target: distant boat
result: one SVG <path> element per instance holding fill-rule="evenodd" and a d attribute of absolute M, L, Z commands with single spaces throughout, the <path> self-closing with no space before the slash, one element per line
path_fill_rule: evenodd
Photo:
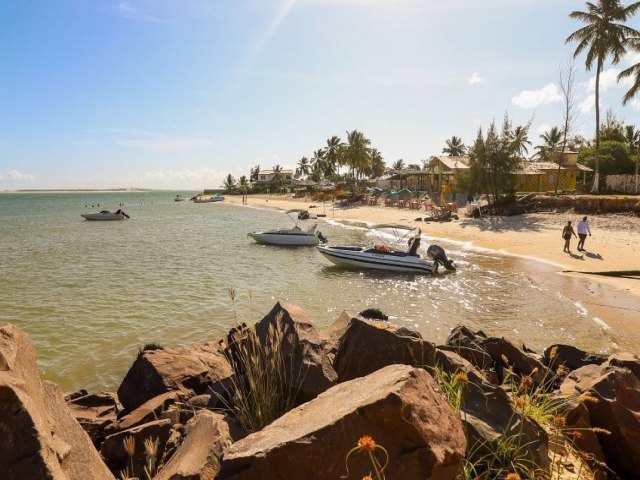
<path fill-rule="evenodd" d="M 225 197 L 220 194 L 217 194 L 213 196 L 206 196 L 198 195 L 191 198 L 191 200 L 195 203 L 211 203 L 215 202 L 224 201 Z"/>
<path fill-rule="evenodd" d="M 184 201 L 187 199 L 178 194 L 174 199 L 175 202 L 179 202 Z"/>
<path fill-rule="evenodd" d="M 317 224 L 312 225 L 309 229 L 303 230 L 298 226 L 298 222 L 290 214 L 297 214 L 297 220 L 309 219 L 308 210 L 292 209 L 285 212 L 290 219 L 294 222 L 294 227 L 287 229 L 275 229 L 259 232 L 253 232 L 246 234 L 260 244 L 292 246 L 312 246 L 317 245 L 321 242 L 326 242 L 326 238 L 321 233 L 316 231 Z"/>
<path fill-rule="evenodd" d="M 111 212 L 106 210 L 104 210 L 98 213 L 82 214 L 80 215 L 87 220 L 97 221 L 112 220 L 122 220 L 126 218 L 130 218 L 128 214 L 119 209 L 115 212 Z"/>

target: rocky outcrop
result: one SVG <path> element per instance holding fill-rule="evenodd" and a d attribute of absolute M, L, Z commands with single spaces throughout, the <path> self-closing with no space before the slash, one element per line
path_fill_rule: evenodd
<path fill-rule="evenodd" d="M 186 438 L 174 455 L 166 464 L 153 480 L 214 480 L 219 470 L 222 454 L 224 449 L 231 445 L 233 441 L 229 426 L 224 416 L 219 414 L 207 411 L 200 411 L 190 421 L 186 428 Z"/>
<path fill-rule="evenodd" d="M 339 384 L 311 401 L 294 409 L 263 429 L 235 443 L 225 451 L 219 478 L 236 480 L 263 478 L 296 480 L 321 479 L 334 479 L 345 475 L 345 456 L 356 444 L 358 438 L 368 434 L 389 453 L 389 464 L 384 473 L 387 480 L 414 479 L 454 480 L 460 473 L 466 443 L 460 420 L 443 398 L 431 376 L 424 370 L 404 365 L 391 365 L 362 378 Z M 360 478 L 372 470 L 366 454 L 358 453 L 349 457 L 349 471 Z"/>
<path fill-rule="evenodd" d="M 353 318 L 349 324 L 340 342 L 334 363 L 340 383 L 349 380 L 367 375 L 388 365 L 401 364 L 433 367 L 435 363 L 435 348 L 434 344 L 423 339 L 419 333 L 386 322 Z"/>
<path fill-rule="evenodd" d="M 132 411 L 154 397 L 172 391 L 176 391 L 186 398 L 207 392 L 209 388 L 231 375 L 232 369 L 225 356 L 213 345 L 196 346 L 143 351 L 134 362 L 126 375 L 117 392 L 119 400 L 127 411 Z"/>
<path fill-rule="evenodd" d="M 156 420 L 160 419 L 168 406 L 174 403 L 178 400 L 179 396 L 178 392 L 173 391 L 162 394 L 149 400 L 128 414 L 122 417 L 106 429 L 106 433 L 109 435 L 120 431 L 127 430 L 136 426 Z"/>
<path fill-rule="evenodd" d="M 36 353 L 32 343 L 26 334 L 12 324 L 0 324 L 0 478 L 10 480 L 49 478 L 75 480 L 90 478 L 110 480 L 114 478 L 103 464 L 90 439 L 66 408 L 62 394 L 55 385 L 41 382 L 36 364 Z"/>
<path fill-rule="evenodd" d="M 333 323 L 318 332 L 325 352 L 328 356 L 332 364 L 339 347 L 339 344 L 352 318 L 356 316 L 345 310 L 343 310 Z"/>
<path fill-rule="evenodd" d="M 122 409 L 114 393 L 106 392 L 95 394 L 89 394 L 85 391 L 81 391 L 70 395 L 64 396 L 67 406 L 77 421 L 88 434 L 96 447 L 100 445 L 106 436 L 105 431 L 109 426 L 116 422 L 118 412 Z"/>
<path fill-rule="evenodd" d="M 570 345 L 554 344 L 543 351 L 543 363 L 548 367 L 555 371 L 560 365 L 570 370 L 574 370 L 583 366 L 592 364 L 599 365 L 605 362 L 607 358 L 606 355 L 591 353 L 582 350 Z"/>

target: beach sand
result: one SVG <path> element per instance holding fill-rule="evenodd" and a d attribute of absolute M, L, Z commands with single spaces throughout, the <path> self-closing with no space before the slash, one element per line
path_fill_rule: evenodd
<path fill-rule="evenodd" d="M 586 252 L 577 252 L 577 238 L 571 240 L 572 255 L 563 252 L 564 241 L 561 237 L 561 232 L 568 219 L 575 226 L 582 216 L 573 212 L 528 214 L 509 217 L 466 218 L 463 211 L 459 211 L 459 219 L 448 222 L 427 222 L 415 220 L 426 215 L 425 210 L 413 210 L 379 206 L 359 206 L 341 207 L 278 195 L 250 195 L 248 199 L 249 206 L 280 209 L 309 208 L 311 213 L 326 213 L 326 218 L 347 223 L 399 223 L 421 227 L 424 236 L 460 242 L 469 248 L 488 249 L 504 255 L 511 255 L 533 260 L 527 263 L 535 274 L 543 276 L 553 290 L 561 291 L 570 299 L 581 304 L 611 328 L 621 333 L 640 334 L 640 277 L 623 278 L 589 274 L 585 272 L 640 271 L 640 255 L 636 253 L 637 236 L 640 231 L 640 218 L 627 215 L 609 214 L 588 216 L 592 235 L 585 242 Z M 242 196 L 228 195 L 228 201 L 241 204 Z"/>

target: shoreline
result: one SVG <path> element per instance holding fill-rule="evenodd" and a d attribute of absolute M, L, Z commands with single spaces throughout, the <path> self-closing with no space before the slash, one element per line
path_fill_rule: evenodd
<path fill-rule="evenodd" d="M 334 208 L 329 203 L 325 207 L 326 219 L 346 224 L 402 223 L 422 228 L 423 236 L 437 240 L 454 242 L 475 250 L 482 250 L 521 259 L 523 266 L 533 274 L 546 276 L 551 287 L 560 291 L 573 302 L 582 306 L 605 331 L 612 330 L 623 337 L 630 333 L 640 338 L 640 278 L 626 278 L 587 274 L 581 272 L 595 272 L 640 270 L 640 257 L 632 257 L 633 246 L 631 234 L 640 230 L 640 218 L 614 214 L 594 215 L 589 218 L 593 237 L 587 237 L 587 251 L 578 255 L 575 249 L 578 239 L 572 239 L 573 255 L 568 255 L 561 251 L 563 243 L 560 233 L 568 218 L 575 224 L 581 215 L 571 212 L 559 213 L 527 214 L 511 217 L 466 218 L 460 215 L 460 219 L 449 222 L 416 222 L 417 218 L 424 216 L 424 211 L 378 206 L 355 206 Z M 283 210 L 314 205 L 318 209 L 310 209 L 310 213 L 322 213 L 322 203 L 273 195 L 249 195 L 247 207 Z M 231 203 L 242 205 L 242 196 L 227 195 L 226 199 Z"/>

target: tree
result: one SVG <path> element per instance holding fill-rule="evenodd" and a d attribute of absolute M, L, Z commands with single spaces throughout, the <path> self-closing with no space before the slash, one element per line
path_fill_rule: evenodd
<path fill-rule="evenodd" d="M 296 177 L 304 177 L 308 176 L 310 172 L 311 166 L 307 157 L 303 157 L 299 160 L 298 165 L 296 169 Z"/>
<path fill-rule="evenodd" d="M 640 132 L 632 125 L 627 125 L 625 128 L 625 139 L 630 152 L 635 158 L 635 194 L 638 194 L 638 166 L 640 154 Z"/>
<path fill-rule="evenodd" d="M 411 170 L 420 171 L 421 169 L 420 165 L 416 164 L 408 164 L 406 168 L 408 169 L 406 170 Z"/>
<path fill-rule="evenodd" d="M 223 181 L 222 187 L 226 192 L 231 193 L 235 191 L 237 187 L 235 178 L 230 174 L 228 174 Z"/>
<path fill-rule="evenodd" d="M 273 184 L 276 189 L 280 187 L 282 184 L 284 180 L 284 175 L 282 167 L 280 165 L 276 165 L 274 166 L 273 167 L 273 175 L 271 179 L 271 184 Z"/>
<path fill-rule="evenodd" d="M 327 145 L 325 148 L 325 162 L 326 166 L 324 170 L 327 172 L 327 176 L 333 175 L 337 170 L 340 160 L 341 151 L 344 147 L 344 144 L 342 143 L 340 138 L 336 136 L 331 136 L 327 141 Z"/>
<path fill-rule="evenodd" d="M 631 174 L 634 170 L 634 165 L 627 144 L 615 141 L 602 141 L 599 156 L 601 167 L 601 171 L 602 175 Z M 578 160 L 591 168 L 595 167 L 596 156 L 594 147 L 586 147 L 579 153 Z"/>
<path fill-rule="evenodd" d="M 587 11 L 572 11 L 569 16 L 586 24 L 567 37 L 566 42 L 579 42 L 573 55 L 577 58 L 584 50 L 586 53 L 585 64 L 586 70 L 590 72 L 596 62 L 595 96 L 596 131 L 595 146 L 595 172 L 592 193 L 598 193 L 599 181 L 600 117 L 599 93 L 600 77 L 605 61 L 610 57 L 613 64 L 617 64 L 626 52 L 625 44 L 628 37 L 640 36 L 640 32 L 624 24 L 640 7 L 640 2 L 635 2 L 625 7 L 620 0 L 598 0 L 594 3 L 587 2 Z"/>
<path fill-rule="evenodd" d="M 256 165 L 255 167 L 251 168 L 250 173 L 250 181 L 255 182 L 257 182 L 259 178 L 260 166 L 261 165 Z"/>
<path fill-rule="evenodd" d="M 618 81 L 624 78 L 634 76 L 632 85 L 623 98 L 623 105 L 625 105 L 637 95 L 640 90 L 640 63 L 637 63 L 622 71 L 618 76 Z M 637 53 L 640 51 L 640 37 L 635 37 L 628 39 L 628 46 Z"/>
<path fill-rule="evenodd" d="M 314 165 L 319 165 L 319 167 L 323 173 L 323 177 L 327 167 L 325 160 L 325 153 L 324 149 L 320 148 L 322 149 L 315 150 L 311 159 L 311 163 Z"/>
<path fill-rule="evenodd" d="M 563 112 L 562 145 L 560 155 L 560 160 L 564 159 L 564 155 L 567 148 L 568 139 L 572 132 L 577 116 L 575 97 L 575 69 L 573 60 L 570 60 L 564 69 L 561 68 L 559 72 L 559 80 L 561 96 L 563 100 Z M 555 194 L 557 194 L 560 179 L 561 161 L 559 161 L 554 186 Z"/>
<path fill-rule="evenodd" d="M 357 184 L 358 179 L 369 166 L 370 158 L 370 140 L 365 137 L 362 133 L 357 130 L 354 130 L 350 132 L 347 131 L 347 144 L 342 150 L 343 159 L 342 163 L 348 166 L 352 176 Z"/>
<path fill-rule="evenodd" d="M 453 135 L 451 139 L 446 140 L 446 147 L 441 151 L 449 156 L 460 156 L 466 154 L 466 148 L 462 141 L 462 139 Z"/>
<path fill-rule="evenodd" d="M 391 168 L 393 169 L 391 170 L 403 170 L 405 167 L 404 161 L 403 159 L 399 159 L 393 163 Z"/>
<path fill-rule="evenodd" d="M 536 155 L 543 161 L 556 161 L 558 156 L 558 150 L 563 140 L 562 132 L 559 127 L 555 126 L 548 131 L 540 135 L 540 139 L 544 142 L 536 147 L 537 152 Z"/>
<path fill-rule="evenodd" d="M 616 141 L 622 143 L 626 143 L 625 130 L 624 124 L 616 117 L 612 109 L 607 109 L 605 122 L 601 126 L 600 141 Z"/>
<path fill-rule="evenodd" d="M 528 147 L 526 146 L 531 146 L 531 143 L 528 138 L 528 134 L 530 129 L 530 122 L 523 126 L 518 126 L 513 130 L 512 135 L 512 145 L 515 150 L 521 158 L 526 154 L 528 154 Z"/>
<path fill-rule="evenodd" d="M 383 158 L 381 153 L 375 148 L 370 150 L 370 166 L 366 174 L 371 178 L 375 178 L 380 177 L 384 174 L 386 169 L 386 165 Z"/>

